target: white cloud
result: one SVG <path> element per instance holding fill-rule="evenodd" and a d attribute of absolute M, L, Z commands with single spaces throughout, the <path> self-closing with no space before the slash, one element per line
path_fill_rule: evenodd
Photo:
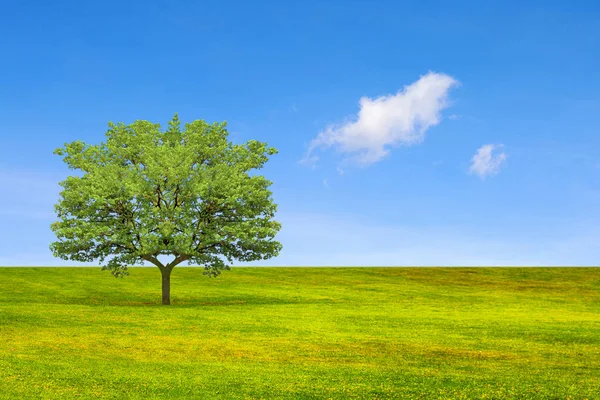
<path fill-rule="evenodd" d="M 366 165 L 380 161 L 390 152 L 387 146 L 412 145 L 422 142 L 427 129 L 439 123 L 441 118 L 440 112 L 449 105 L 447 99 L 449 90 L 459 83 L 453 78 L 444 74 L 429 72 L 418 80 L 392 95 L 386 95 L 373 99 L 364 96 L 359 100 L 360 109 L 355 121 L 339 125 L 330 125 L 315 138 L 310 144 L 307 153 L 302 161 L 309 164 L 316 162 L 317 157 L 311 154 L 317 148 L 335 147 L 339 152 L 354 154 L 354 160 L 361 164 Z"/>
<path fill-rule="evenodd" d="M 501 166 L 506 159 L 506 154 L 502 152 L 494 156 L 493 151 L 498 150 L 504 146 L 501 144 L 497 145 L 493 144 L 486 144 L 479 148 L 477 152 L 471 160 L 470 173 L 478 175 L 481 179 L 485 179 L 485 177 L 496 174 L 499 172 Z"/>
<path fill-rule="evenodd" d="M 329 185 L 327 179 L 324 179 L 323 182 L 322 181 L 324 187 L 329 188 Z"/>

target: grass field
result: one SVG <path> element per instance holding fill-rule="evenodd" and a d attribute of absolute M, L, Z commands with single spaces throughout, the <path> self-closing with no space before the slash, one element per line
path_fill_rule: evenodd
<path fill-rule="evenodd" d="M 148 268 L 132 268 L 130 276 L 119 280 L 99 268 L 0 268 L 0 399 L 54 398 L 175 399 L 506 399 L 600 399 L 600 268 L 233 268 L 215 280 L 202 275 L 201 268 L 175 268 L 172 278 L 172 306 L 160 306 L 160 271 Z"/>

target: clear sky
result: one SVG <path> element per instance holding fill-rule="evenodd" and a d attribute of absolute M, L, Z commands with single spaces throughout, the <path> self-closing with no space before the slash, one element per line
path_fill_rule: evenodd
<path fill-rule="evenodd" d="M 50 230 L 61 181 L 70 173 L 52 150 L 76 139 L 95 144 L 103 141 L 108 121 L 130 123 L 139 118 L 165 124 L 177 111 L 182 120 L 227 121 L 233 142 L 259 139 L 280 150 L 262 171 L 274 183 L 273 190 L 283 228 L 279 236 L 284 248 L 279 258 L 255 264 L 270 265 L 599 265 L 600 256 L 600 1 L 239 1 L 8 1 L 3 0 L 0 15 L 0 142 L 4 154 L 0 160 L 0 265 L 69 265 L 51 254 L 47 246 L 55 238 Z"/>

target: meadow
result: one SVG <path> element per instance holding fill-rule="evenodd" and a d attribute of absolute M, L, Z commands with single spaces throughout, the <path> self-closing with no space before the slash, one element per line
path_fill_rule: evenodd
<path fill-rule="evenodd" d="M 97 268 L 0 268 L 0 399 L 350 399 L 600 399 L 600 268 L 233 268 L 216 279 L 202 276 L 202 268 L 177 267 L 172 274 L 172 306 L 160 306 L 160 272 L 155 268 L 130 268 L 131 275 L 120 280 Z"/>

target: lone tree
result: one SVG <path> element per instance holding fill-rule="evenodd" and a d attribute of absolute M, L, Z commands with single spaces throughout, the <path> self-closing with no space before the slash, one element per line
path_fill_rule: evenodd
<path fill-rule="evenodd" d="M 170 276 L 174 267 L 183 262 L 205 266 L 204 275 L 216 277 L 234 261 L 252 261 L 277 256 L 283 246 L 273 238 L 282 226 L 273 219 L 277 206 L 273 203 L 269 186 L 273 183 L 261 176 L 250 174 L 251 170 L 261 168 L 276 149 L 267 147 L 267 143 L 251 140 L 242 145 L 229 143 L 224 123 L 207 124 L 203 119 L 187 123 L 182 131 L 176 113 L 165 132 L 161 131 L 160 125 L 139 120 L 130 125 L 109 123 L 106 141 L 96 146 L 75 141 L 55 150 L 71 169 L 83 171 L 82 176 L 70 176 L 59 184 L 63 187 L 56 209 L 58 220 L 50 226 L 59 240 L 50 245 L 53 254 L 63 259 L 85 262 L 97 260 L 116 277 L 128 275 L 127 266 L 146 261 L 158 266 L 162 276 L 162 305 L 170 305 Z M 158 258 L 165 255 L 172 256 L 172 261 L 164 265 Z"/>

